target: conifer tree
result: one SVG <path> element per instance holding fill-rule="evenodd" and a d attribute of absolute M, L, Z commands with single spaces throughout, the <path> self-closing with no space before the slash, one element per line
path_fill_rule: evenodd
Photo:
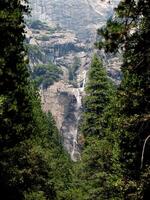
<path fill-rule="evenodd" d="M 104 111 L 104 110 L 110 99 L 111 94 L 113 90 L 112 82 L 108 79 L 107 75 L 106 70 L 102 65 L 102 61 L 100 61 L 96 55 L 95 55 L 92 61 L 91 67 L 89 71 L 88 80 L 87 85 L 85 90 L 86 92 L 86 96 L 84 100 L 84 109 L 82 126 L 81 130 L 85 136 L 96 135 L 99 137 L 102 135 L 101 129 L 102 129 L 101 117 Z"/>
<path fill-rule="evenodd" d="M 30 137 L 34 132 L 34 123 L 32 115 L 32 102 L 30 94 L 30 87 L 28 77 L 29 77 L 28 72 L 26 66 L 25 55 L 25 51 L 23 46 L 24 36 L 24 27 L 23 14 L 27 13 L 27 7 L 22 5 L 21 5 L 20 1 L 14 0 L 10 1 L 0 1 L 0 36 L 1 34 L 0 41 L 1 45 L 0 50 L 0 59 L 1 71 L 0 76 L 1 84 L 0 82 L 1 94 L 0 100 L 1 102 L 1 122 L 0 153 L 0 189 L 2 193 L 6 199 L 15 199 L 15 194 L 20 200 L 21 196 L 18 191 L 19 191 L 18 186 L 21 182 L 21 177 L 18 172 L 17 163 L 19 158 L 18 145 L 23 141 Z"/>
<path fill-rule="evenodd" d="M 118 138 L 119 147 L 121 152 L 120 156 L 120 160 L 122 164 L 123 174 L 124 178 L 123 178 L 125 186 L 124 189 L 124 199 L 146 199 L 146 195 L 150 192 L 148 188 L 150 184 L 149 179 L 149 156 L 150 152 L 149 143 L 147 143 L 144 159 L 144 163 L 141 170 L 141 160 L 142 150 L 144 142 L 149 135 L 150 120 L 149 116 L 150 104 L 149 81 L 150 73 L 149 60 L 150 52 L 149 54 L 150 44 L 149 36 L 150 32 L 150 25 L 149 21 L 150 17 L 150 6 L 149 1 L 140 0 L 136 1 L 132 0 L 128 1 L 121 1 L 116 11 L 116 17 L 108 21 L 107 26 L 98 32 L 105 38 L 105 42 L 100 42 L 98 45 L 99 49 L 103 47 L 106 51 L 115 52 L 119 49 L 122 49 L 123 59 L 123 64 L 121 68 L 123 73 L 123 78 L 120 86 L 118 90 L 116 105 L 116 110 L 113 110 L 117 113 L 115 122 L 112 127 L 113 132 Z M 146 177 L 144 181 L 142 177 Z"/>
<path fill-rule="evenodd" d="M 77 169 L 77 176 L 79 180 L 79 186 L 81 189 L 82 199 L 90 200 L 95 199 L 108 199 L 113 196 L 112 191 L 117 191 L 115 185 L 111 184 L 117 178 L 112 179 L 111 174 L 113 169 L 112 162 L 113 152 L 113 147 L 109 140 L 106 136 L 103 129 L 104 123 L 103 116 L 108 105 L 114 93 L 115 89 L 112 82 L 110 80 L 107 75 L 106 70 L 103 66 L 101 62 L 96 55 L 95 55 L 92 61 L 91 67 L 89 71 L 88 81 L 86 89 L 86 96 L 84 102 L 85 109 L 83 115 L 83 123 L 81 123 L 81 130 L 85 137 L 85 145 L 82 154 L 82 160 Z M 119 195 L 114 196 L 118 197 Z"/>
<path fill-rule="evenodd" d="M 42 111 L 38 94 L 33 87 L 30 80 L 27 65 L 26 54 L 24 46 L 24 40 L 25 36 L 24 27 L 24 15 L 28 13 L 27 1 L 10 0 L 12 1 L 0 1 L 0 83 L 0 161 L 0 196 L 5 199 L 10 200 L 32 199 L 36 200 L 55 199 L 63 199 L 62 191 L 66 191 L 69 186 L 67 182 L 70 176 L 69 171 L 66 166 L 70 164 L 66 154 L 64 155 L 61 147 L 55 146 L 56 141 L 57 129 L 51 116 L 46 116 Z"/>

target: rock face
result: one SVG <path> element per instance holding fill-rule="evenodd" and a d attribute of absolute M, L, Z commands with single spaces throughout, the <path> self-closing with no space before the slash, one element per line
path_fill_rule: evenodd
<path fill-rule="evenodd" d="M 62 79 L 46 89 L 44 89 L 41 84 L 40 91 L 43 109 L 46 112 L 51 111 L 61 135 L 62 135 L 64 146 L 70 154 L 73 161 L 77 161 L 80 157 L 77 132 L 82 108 L 82 97 L 84 94 L 84 88 L 86 80 L 86 76 L 90 64 L 91 56 L 93 53 L 93 43 L 96 38 L 96 29 L 101 27 L 112 14 L 114 6 L 118 3 L 119 0 L 113 0 L 111 4 L 109 1 L 95 0 L 52 0 L 54 1 L 46 0 L 29 0 L 32 8 L 32 16 L 29 20 L 30 22 L 27 28 L 27 40 L 34 50 L 30 55 L 30 65 L 32 70 L 37 64 L 44 63 L 53 62 L 63 70 L 63 74 Z M 37 24 L 37 19 L 42 22 Z M 114 73 L 113 69 L 108 73 Z"/>
<path fill-rule="evenodd" d="M 62 80 L 49 87 L 47 90 L 40 90 L 40 94 L 42 98 L 43 109 L 46 113 L 49 109 L 51 111 L 56 123 L 59 130 L 62 135 L 64 145 L 67 150 L 70 154 L 73 161 L 75 161 L 80 158 L 79 150 L 78 146 L 77 137 L 77 132 L 78 124 L 80 116 L 81 102 L 81 94 L 80 90 L 83 88 L 75 88 L 71 85 L 68 84 Z"/>
<path fill-rule="evenodd" d="M 88 39 L 93 40 L 93 33 L 95 36 L 95 30 L 102 24 L 104 24 L 107 18 L 112 15 L 113 7 L 117 4 L 118 0 L 112 0 L 110 4 L 108 0 L 103 1 L 101 0 L 52 0 L 54 1 L 46 0 L 30 0 L 31 4 L 32 9 L 33 7 L 32 14 L 32 18 L 35 19 L 39 19 L 43 21 L 50 22 L 56 24 L 58 24 L 65 29 L 70 30 L 71 30 L 77 34 L 77 37 L 84 39 L 82 40 L 86 40 Z"/>

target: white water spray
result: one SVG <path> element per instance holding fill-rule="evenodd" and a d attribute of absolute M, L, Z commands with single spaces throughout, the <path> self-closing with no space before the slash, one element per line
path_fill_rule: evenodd
<path fill-rule="evenodd" d="M 71 158 L 75 163 L 78 159 L 82 159 L 80 157 L 80 154 L 78 150 L 78 140 L 77 142 L 78 134 L 78 125 L 80 118 L 81 113 L 82 101 L 82 95 L 84 91 L 85 88 L 86 78 L 87 71 L 83 71 L 83 76 L 82 85 L 77 88 L 74 88 L 73 92 L 75 96 L 77 102 L 76 103 L 76 123 L 75 127 L 71 130 L 71 133 L 73 137 L 73 142 L 71 154 Z"/>

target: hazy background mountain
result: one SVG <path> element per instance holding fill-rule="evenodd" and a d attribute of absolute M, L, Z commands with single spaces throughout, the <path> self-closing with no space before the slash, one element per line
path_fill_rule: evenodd
<path fill-rule="evenodd" d="M 93 33 L 95 36 L 95 31 L 100 25 L 104 24 L 107 18 L 112 15 L 113 9 L 115 5 L 117 5 L 118 0 L 111 1 L 111 2 L 107 0 L 106 1 L 96 0 L 69 0 L 63 1 L 65 0 L 52 0 L 54 1 L 46 0 L 30 0 L 31 4 L 32 9 L 33 7 L 32 14 L 32 18 L 35 19 L 39 19 L 42 21 L 47 22 L 51 22 L 60 26 L 65 29 L 71 30 L 76 33 L 77 37 L 78 37 L 84 40 L 89 40 L 87 39 L 93 40 Z"/>

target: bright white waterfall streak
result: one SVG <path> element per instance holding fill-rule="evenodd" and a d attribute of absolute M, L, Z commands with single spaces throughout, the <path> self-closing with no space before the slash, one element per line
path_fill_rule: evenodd
<path fill-rule="evenodd" d="M 73 126 L 71 130 L 71 134 L 73 138 L 72 144 L 73 142 L 71 154 L 71 158 L 75 163 L 80 157 L 80 155 L 78 151 L 77 133 L 78 128 L 78 124 L 80 117 L 80 109 L 82 104 L 81 101 L 82 97 L 80 92 L 80 88 L 74 88 L 73 91 L 73 95 L 74 93 L 77 102 L 76 103 L 76 111 L 75 115 L 76 117 L 76 125 L 75 123 L 74 128 Z"/>
<path fill-rule="evenodd" d="M 79 89 L 81 93 L 84 92 L 86 81 L 86 79 L 87 71 L 84 71 L 83 74 L 83 78 L 82 85 Z"/>
<path fill-rule="evenodd" d="M 80 88 L 77 88 L 76 96 L 77 104 L 77 109 L 80 109 L 81 105 L 82 105 L 81 100 L 82 97 L 80 92 Z"/>
<path fill-rule="evenodd" d="M 76 151 L 78 154 L 77 149 L 77 128 L 73 130 L 72 134 L 74 138 L 73 139 L 73 145 L 71 154 L 71 158 L 75 163 L 77 160 L 76 156 L 75 158 Z"/>
<path fill-rule="evenodd" d="M 81 158 L 80 157 L 78 150 L 78 144 L 77 140 L 78 132 L 78 123 L 80 119 L 80 109 L 82 105 L 82 92 L 84 91 L 86 80 L 86 73 L 88 72 L 84 71 L 83 76 L 83 80 L 82 87 L 77 88 L 73 90 L 73 92 L 75 96 L 77 101 L 76 106 L 76 122 L 77 122 L 75 127 L 71 130 L 71 133 L 73 137 L 73 143 L 71 155 L 71 159 L 76 162 L 77 160 L 76 155 L 75 157 L 76 153 L 79 157 L 77 158 Z"/>

